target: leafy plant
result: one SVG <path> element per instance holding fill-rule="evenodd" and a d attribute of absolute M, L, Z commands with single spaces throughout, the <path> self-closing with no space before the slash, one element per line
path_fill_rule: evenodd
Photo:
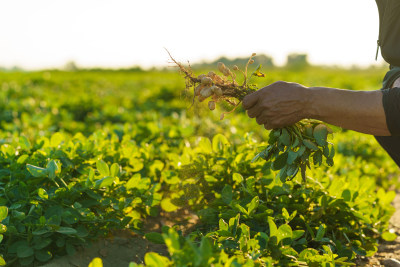
<path fill-rule="evenodd" d="M 334 149 L 327 141 L 328 133 L 333 133 L 327 126 L 320 122 L 306 119 L 291 126 L 280 129 L 275 129 L 270 132 L 269 145 L 261 152 L 254 159 L 261 158 L 267 161 L 273 160 L 272 168 L 275 170 L 280 170 L 280 178 L 283 182 L 294 178 L 300 169 L 304 184 L 306 181 L 306 167 L 311 168 L 310 161 L 313 160 L 315 166 L 322 164 L 323 155 L 326 159 L 326 163 L 330 166 L 333 166 Z M 196 97 L 201 102 L 210 97 L 213 99 L 207 104 L 210 110 L 215 110 L 215 103 L 224 101 L 236 107 L 231 112 L 238 106 L 245 96 L 252 93 L 257 90 L 257 85 L 248 83 L 251 77 L 265 77 L 265 74 L 260 71 L 261 66 L 260 64 L 249 77 L 248 70 L 249 65 L 254 63 L 255 52 L 251 55 L 243 72 L 238 66 L 234 65 L 232 70 L 243 73 L 243 83 L 241 84 L 236 81 L 236 74 L 233 72 L 221 62 L 218 63 L 218 69 L 223 75 L 222 77 L 211 71 L 207 74 L 201 74 L 196 78 L 190 67 L 188 69 L 174 59 L 168 51 L 167 51 L 171 59 L 185 76 L 186 84 L 187 89 L 193 87 L 194 94 L 193 102 Z M 222 113 L 220 119 L 222 120 L 226 113 Z M 240 101 L 236 104 L 232 99 L 236 99 Z"/>
<path fill-rule="evenodd" d="M 240 112 L 219 122 L 218 116 L 196 102 L 191 111 L 180 98 L 181 80 L 174 73 L 155 71 L 142 72 L 84 71 L 75 73 L 52 71 L 50 72 L 0 73 L 0 214 L 2 234 L 0 253 L 8 266 L 32 266 L 42 264 L 54 258 L 76 253 L 77 247 L 85 246 L 117 229 L 127 229 L 156 243 L 163 243 L 170 253 L 168 257 L 150 251 L 139 264 L 175 266 L 179 264 L 200 266 L 211 263 L 217 266 L 237 266 L 342 265 L 354 263 L 357 256 L 369 256 L 375 254 L 380 239 L 392 240 L 395 236 L 387 227 L 394 210 L 390 204 L 396 194 L 388 189 L 393 187 L 399 172 L 397 167 L 371 137 L 344 131 L 335 132 L 335 145 L 330 144 L 323 127 L 311 120 L 293 132 L 280 129 L 275 132 L 258 131 L 255 124 Z M 376 88 L 379 74 L 377 70 L 354 72 L 311 68 L 303 71 L 269 70 L 266 83 L 276 80 L 297 80 L 301 82 L 326 82 L 335 87 Z M 149 231 L 145 228 L 148 219 L 157 220 L 164 216 L 177 220 L 177 226 Z M 282 178 L 283 172 L 275 161 L 286 153 L 290 164 L 299 167 L 297 176 Z M 194 228 L 187 228 L 179 213 L 189 214 L 198 220 Z M 301 180 L 301 167 L 316 164 L 318 168 L 307 168 L 307 184 Z M 309 160 L 295 156 L 303 146 Z M 269 146 L 269 161 L 254 159 L 257 155 L 262 158 Z M 306 139 L 318 146 L 318 151 L 306 146 Z M 215 108 L 222 113 L 227 111 L 222 102 Z M 100 259 L 96 259 L 91 266 L 100 266 Z M 335 166 L 330 160 L 335 153 Z"/>

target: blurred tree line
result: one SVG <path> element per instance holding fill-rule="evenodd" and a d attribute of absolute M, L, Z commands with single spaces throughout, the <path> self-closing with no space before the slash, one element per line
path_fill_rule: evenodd
<path fill-rule="evenodd" d="M 250 57 L 241 57 L 233 58 L 221 57 L 211 62 L 204 62 L 193 64 L 192 67 L 200 69 L 211 68 L 217 66 L 218 62 L 222 62 L 226 65 L 230 67 L 236 65 L 240 67 L 245 66 L 249 58 Z M 296 53 L 292 53 L 287 56 L 286 64 L 283 66 L 292 70 L 298 70 L 303 69 L 309 66 L 308 58 L 307 54 Z M 272 57 L 264 54 L 257 55 L 254 59 L 256 65 L 262 64 L 263 69 L 273 68 L 276 67 Z"/>
<path fill-rule="evenodd" d="M 69 61 L 63 66 L 57 70 L 61 70 L 70 72 L 81 71 L 117 71 L 136 72 L 140 72 L 145 71 L 142 67 L 137 65 L 130 67 L 114 69 L 115 68 L 100 67 L 88 68 L 84 68 L 80 66 L 74 61 Z M 245 66 L 248 61 L 249 57 L 244 57 L 228 58 L 223 56 L 211 62 L 205 62 L 195 63 L 190 66 L 195 69 L 205 69 L 214 68 L 217 66 L 218 62 L 222 62 L 231 68 L 234 64 L 241 68 Z M 292 53 L 287 56 L 285 67 L 292 70 L 300 70 L 310 66 L 307 54 Z M 267 69 L 276 67 L 272 57 L 264 54 L 258 54 L 254 59 L 256 65 L 262 64 L 263 69 Z M 17 66 L 10 68 L 5 68 L 0 66 L 0 72 L 11 71 L 11 72 L 18 71 L 23 71 L 23 69 Z M 150 70 L 157 70 L 157 67 L 154 67 Z M 162 69 L 166 70 L 169 68 L 164 68 Z"/>

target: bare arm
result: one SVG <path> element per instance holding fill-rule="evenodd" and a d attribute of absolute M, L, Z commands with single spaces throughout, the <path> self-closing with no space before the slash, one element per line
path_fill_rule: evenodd
<path fill-rule="evenodd" d="M 389 136 L 390 134 L 386 124 L 386 118 L 382 102 L 382 92 L 378 90 L 376 91 L 357 91 L 318 87 L 313 87 L 309 89 L 311 105 L 308 109 L 308 117 L 318 119 L 343 128 L 353 130 L 364 133 L 380 136 Z"/>
<path fill-rule="evenodd" d="M 389 136 L 390 134 L 386 124 L 386 119 L 382 101 L 382 91 L 356 91 L 322 87 L 306 87 L 296 83 L 276 82 L 246 97 L 243 101 L 243 107 L 248 110 L 249 117 L 256 118 L 257 123 L 262 124 L 268 129 L 285 127 L 305 118 L 318 119 L 347 129 L 369 134 L 381 136 Z"/>

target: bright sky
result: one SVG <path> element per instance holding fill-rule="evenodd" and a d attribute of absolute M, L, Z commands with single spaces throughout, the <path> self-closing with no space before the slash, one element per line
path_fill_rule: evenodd
<path fill-rule="evenodd" d="M 16 65 L 29 69 L 33 69 L 63 66 L 68 61 L 73 60 L 80 66 L 126 67 L 138 64 L 147 67 L 155 65 L 166 65 L 168 60 L 164 47 L 168 49 L 177 60 L 194 62 L 202 59 L 212 60 L 222 55 L 230 57 L 249 56 L 252 52 L 263 53 L 273 56 L 277 64 L 283 64 L 288 53 L 295 52 L 308 53 L 310 62 L 318 64 L 366 65 L 381 63 L 382 59 L 375 63 L 376 41 L 378 34 L 378 14 L 375 0 L 251 0 L 247 1 L 227 0 L 152 0 L 1 0 L 0 5 L 0 66 L 11 67 Z"/>

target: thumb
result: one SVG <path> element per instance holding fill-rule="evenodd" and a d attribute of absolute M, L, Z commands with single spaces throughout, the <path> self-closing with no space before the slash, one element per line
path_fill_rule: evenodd
<path fill-rule="evenodd" d="M 252 107 L 257 104 L 259 97 L 257 91 L 245 96 L 242 103 L 243 108 L 247 110 L 251 108 Z"/>

